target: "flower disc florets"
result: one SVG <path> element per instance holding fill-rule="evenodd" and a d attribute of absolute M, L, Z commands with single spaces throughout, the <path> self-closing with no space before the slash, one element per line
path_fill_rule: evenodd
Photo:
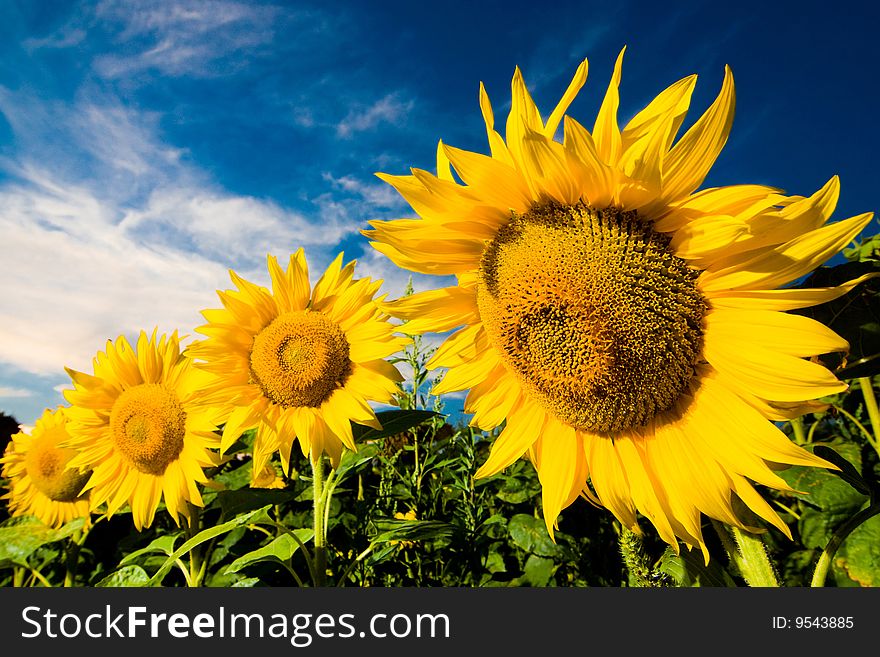
<path fill-rule="evenodd" d="M 250 357 L 250 369 L 252 377 L 271 401 L 284 407 L 319 407 L 345 379 L 350 367 L 349 344 L 342 329 L 322 313 L 307 310 L 286 313 L 276 318 L 255 337 Z"/>
<path fill-rule="evenodd" d="M 111 432 L 117 448 L 131 463 L 134 467 L 145 474 L 160 475 L 164 473 L 168 465 L 177 458 L 183 448 L 186 431 L 186 415 L 176 394 L 161 384 L 145 383 L 124 390 L 119 396 L 112 409 L 110 421 Z"/>
<path fill-rule="evenodd" d="M 482 254 L 477 301 L 489 339 L 526 387 L 546 409 L 574 427 L 600 433 L 621 431 L 646 425 L 655 415 L 673 407 L 694 376 L 702 345 L 702 320 L 708 306 L 694 284 L 698 273 L 668 250 L 669 239 L 657 232 L 635 212 L 610 208 L 597 210 L 582 203 L 573 206 L 541 204 L 503 226 Z"/>

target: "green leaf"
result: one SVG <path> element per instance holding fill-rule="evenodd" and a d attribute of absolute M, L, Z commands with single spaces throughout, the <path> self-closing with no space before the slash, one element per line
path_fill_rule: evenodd
<path fill-rule="evenodd" d="M 530 554 L 526 562 L 524 568 L 524 575 L 520 580 L 520 584 L 527 584 L 534 587 L 544 587 L 548 585 L 557 567 L 552 559 Z"/>
<path fill-rule="evenodd" d="M 181 531 L 173 534 L 163 535 L 157 538 L 145 547 L 128 554 L 120 561 L 120 565 L 130 564 L 141 556 L 146 554 L 161 553 L 168 555 L 172 554 L 173 550 L 173 545 L 177 537 L 181 535 Z"/>
<path fill-rule="evenodd" d="M 535 498 L 540 491 L 540 487 L 537 481 L 518 477 L 505 477 L 503 487 L 495 494 L 499 499 L 510 504 L 519 504 Z"/>
<path fill-rule="evenodd" d="M 840 477 L 828 470 L 814 467 L 794 466 L 778 473 L 796 492 L 791 495 L 829 513 L 850 515 L 863 505 L 866 500 L 865 496 Z M 825 445 L 834 450 L 838 459 L 846 460 L 857 473 L 861 468 L 861 454 L 859 446 L 850 442 L 837 440 Z"/>
<path fill-rule="evenodd" d="M 825 445 L 816 445 L 813 451 L 814 454 L 838 466 L 841 471 L 836 471 L 828 470 L 832 474 L 838 477 L 847 483 L 860 493 L 867 496 L 871 494 L 870 486 L 864 480 L 858 470 L 848 461 L 839 454 L 833 449 Z"/>
<path fill-rule="evenodd" d="M 277 537 L 266 545 L 242 556 L 231 563 L 225 570 L 226 574 L 234 573 L 249 565 L 257 562 L 266 561 L 287 562 L 299 548 L 300 544 L 291 536 L 285 533 Z M 303 544 L 311 540 L 314 536 L 314 530 L 305 528 L 292 531 Z"/>
<path fill-rule="evenodd" d="M 230 585 L 231 588 L 247 588 L 254 587 L 260 583 L 259 578 L 244 578 L 237 581 Z"/>
<path fill-rule="evenodd" d="M 702 554 L 699 550 L 684 549 L 677 555 L 668 547 L 661 560 L 659 568 L 660 572 L 667 574 L 681 587 L 735 587 L 736 583 L 727 571 L 723 568 L 718 559 L 711 560 L 707 567 Z"/>
<path fill-rule="evenodd" d="M 372 539 L 371 543 L 377 544 L 385 542 L 406 540 L 410 541 L 425 540 L 429 541 L 452 537 L 458 530 L 455 526 L 445 522 L 430 520 L 415 520 L 393 519 L 382 519 L 376 523 L 380 533 Z"/>
<path fill-rule="evenodd" d="M 546 557 L 558 555 L 559 549 L 548 534 L 544 521 L 528 514 L 517 514 L 511 518 L 508 524 L 508 531 L 515 544 L 528 553 Z"/>
<path fill-rule="evenodd" d="M 184 543 L 171 554 L 156 573 L 150 579 L 147 585 L 152 586 L 158 586 L 177 560 L 195 547 L 211 539 L 224 534 L 239 526 L 264 520 L 268 520 L 266 513 L 271 506 L 271 504 L 238 516 L 230 521 L 202 531 Z"/>
<path fill-rule="evenodd" d="M 0 529 L 0 567 L 8 567 L 12 565 L 26 566 L 28 557 L 40 547 L 67 538 L 84 527 L 85 518 L 76 518 L 57 530 L 49 527 L 33 516 L 23 516 L 10 519 Z"/>
<path fill-rule="evenodd" d="M 339 466 L 336 471 L 338 480 L 342 480 L 349 472 L 372 460 L 375 457 L 379 450 L 378 446 L 374 444 L 360 444 L 357 452 L 345 451 L 342 458 Z"/>
<path fill-rule="evenodd" d="M 375 429 L 357 424 L 352 424 L 353 436 L 356 441 L 365 441 L 374 440 L 398 434 L 415 427 L 432 418 L 441 415 L 433 411 L 421 410 L 391 410 L 377 413 L 377 418 L 382 426 L 381 430 Z"/>
<path fill-rule="evenodd" d="M 149 576 L 143 568 L 137 565 L 127 565 L 105 577 L 94 585 L 96 587 L 144 587 L 150 580 Z"/>
<path fill-rule="evenodd" d="M 833 562 L 836 576 L 838 572 L 864 587 L 875 587 L 880 586 L 880 514 L 864 522 L 851 533 L 838 550 Z M 840 586 L 839 577 L 836 577 Z"/>

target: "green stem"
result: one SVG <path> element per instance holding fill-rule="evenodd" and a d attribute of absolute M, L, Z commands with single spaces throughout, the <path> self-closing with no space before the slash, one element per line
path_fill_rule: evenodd
<path fill-rule="evenodd" d="M 621 532 L 619 538 L 620 553 L 630 576 L 630 583 L 637 587 L 664 587 L 669 586 L 668 580 L 662 573 L 658 573 L 652 566 L 650 560 L 644 551 L 641 537 L 624 527 Z"/>
<path fill-rule="evenodd" d="M 189 576 L 187 579 L 188 586 L 193 587 L 199 587 L 204 573 L 201 545 L 195 545 L 189 553 Z M 187 540 L 191 539 L 199 533 L 200 529 L 200 521 L 201 517 L 200 508 L 189 502 L 187 502 L 189 509 L 189 516 L 187 520 Z"/>
<path fill-rule="evenodd" d="M 852 422 L 853 422 L 860 431 L 865 437 L 868 443 L 880 454 L 880 446 L 869 431 L 864 426 L 861 422 L 850 413 L 840 406 L 835 405 L 834 408 Z"/>
<path fill-rule="evenodd" d="M 862 391 L 866 407 L 870 420 L 873 431 L 874 441 L 874 447 L 880 446 L 880 409 L 873 388 L 873 383 L 871 377 L 862 377 L 858 379 L 860 387 Z"/>
<path fill-rule="evenodd" d="M 315 586 L 325 586 L 326 562 L 325 531 L 324 522 L 324 505 L 325 501 L 323 492 L 323 453 L 316 458 L 311 459 L 313 474 L 313 498 L 314 520 L 314 570 L 313 577 Z"/>
<path fill-rule="evenodd" d="M 741 558 L 739 562 L 741 573 L 750 587 L 775 587 L 779 586 L 774 570 L 767 553 L 766 547 L 760 537 L 737 527 L 733 526 L 731 528 L 736 541 Z"/>
<path fill-rule="evenodd" d="M 823 587 L 835 553 L 852 531 L 864 522 L 875 515 L 880 514 L 880 503 L 875 503 L 854 515 L 836 531 L 823 551 L 817 564 L 811 583 L 811 587 Z"/>
<path fill-rule="evenodd" d="M 336 585 L 342 587 L 354 568 L 373 551 L 375 544 L 371 544 L 359 554 L 349 565 Z"/>
<path fill-rule="evenodd" d="M 789 420 L 792 427 L 794 438 L 794 442 L 799 445 L 805 445 L 807 440 L 802 416 Z"/>
<path fill-rule="evenodd" d="M 89 532 L 88 528 L 84 528 L 73 534 L 70 539 L 67 552 L 66 569 L 63 587 L 72 587 L 75 585 L 79 554 L 82 546 Z"/>
<path fill-rule="evenodd" d="M 52 588 L 52 585 L 37 569 L 29 567 L 31 574 L 32 579 L 40 582 L 43 586 L 48 588 Z"/>

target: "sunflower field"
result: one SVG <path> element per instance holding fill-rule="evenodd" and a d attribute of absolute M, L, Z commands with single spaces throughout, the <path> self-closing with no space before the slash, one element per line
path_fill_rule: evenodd
<path fill-rule="evenodd" d="M 872 212 L 831 221 L 841 190 L 836 175 L 812 195 L 789 195 L 774 187 L 748 183 L 706 188 L 702 184 L 730 135 L 735 105 L 734 77 L 728 68 L 715 102 L 679 137 L 697 77 L 685 77 L 662 91 L 621 129 L 617 115 L 624 57 L 621 52 L 591 130 L 566 113 L 588 77 L 585 59 L 550 114 L 539 112 L 518 68 L 512 80 L 510 111 L 501 134 L 487 91 L 480 85 L 479 103 L 488 139 L 488 155 L 438 143 L 435 173 L 413 168 L 408 175 L 378 174 L 412 206 L 413 217 L 371 222 L 361 233 L 379 253 L 409 272 L 449 277 L 455 284 L 389 299 L 378 280 L 356 277 L 356 263 L 339 255 L 322 273 L 311 272 L 304 249 L 267 257 L 268 288 L 229 272 L 235 289 L 221 290 L 192 341 L 155 331 L 108 341 L 86 373 L 68 368 L 67 406 L 46 410 L 32 429 L 12 434 L 1 459 L 0 585 L 22 587 L 308 587 L 509 587 L 878 586 L 880 575 L 880 242 Z M 466 393 L 463 415 L 448 412 L 449 396 Z"/>

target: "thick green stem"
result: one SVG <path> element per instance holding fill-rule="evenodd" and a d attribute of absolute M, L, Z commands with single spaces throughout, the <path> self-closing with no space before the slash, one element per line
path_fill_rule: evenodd
<path fill-rule="evenodd" d="M 821 555 L 816 567 L 811 583 L 811 587 L 823 587 L 835 553 L 852 531 L 864 522 L 875 515 L 880 514 L 880 504 L 876 503 L 857 513 L 839 528 L 834 534 Z"/>
<path fill-rule="evenodd" d="M 793 432 L 794 442 L 799 445 L 803 445 L 806 444 L 807 439 L 804 427 L 803 419 L 801 416 L 790 420 Z"/>
<path fill-rule="evenodd" d="M 326 564 L 325 528 L 324 524 L 325 516 L 324 508 L 325 500 L 323 488 L 323 454 L 311 460 L 313 475 L 313 498 L 314 520 L 314 586 L 325 586 Z"/>
<path fill-rule="evenodd" d="M 880 410 L 873 388 L 873 383 L 871 377 L 863 377 L 858 379 L 860 387 L 862 391 L 871 426 L 873 431 L 874 442 L 873 443 L 876 449 L 880 444 Z M 877 452 L 880 453 L 880 448 Z"/>
<path fill-rule="evenodd" d="M 619 541 L 621 556 L 630 576 L 630 584 L 637 587 L 665 587 L 670 585 L 667 577 L 663 574 L 656 571 L 653 567 L 650 560 L 644 551 L 641 538 L 633 532 L 624 527 L 621 531 Z"/>
<path fill-rule="evenodd" d="M 189 551 L 189 576 L 186 580 L 189 587 L 199 587 L 204 573 L 202 547 L 201 545 L 196 545 Z M 201 508 L 189 502 L 187 502 L 189 514 L 187 520 L 187 541 L 198 534 L 200 530 Z"/>
<path fill-rule="evenodd" d="M 750 587 L 775 587 L 779 586 L 774 570 L 767 553 L 766 547 L 760 537 L 737 527 L 733 526 L 731 528 L 737 544 L 740 557 L 737 561 L 742 575 Z"/>
<path fill-rule="evenodd" d="M 65 577 L 63 587 L 72 587 L 75 585 L 79 554 L 82 546 L 88 534 L 89 529 L 83 528 L 70 537 L 67 552 Z"/>

